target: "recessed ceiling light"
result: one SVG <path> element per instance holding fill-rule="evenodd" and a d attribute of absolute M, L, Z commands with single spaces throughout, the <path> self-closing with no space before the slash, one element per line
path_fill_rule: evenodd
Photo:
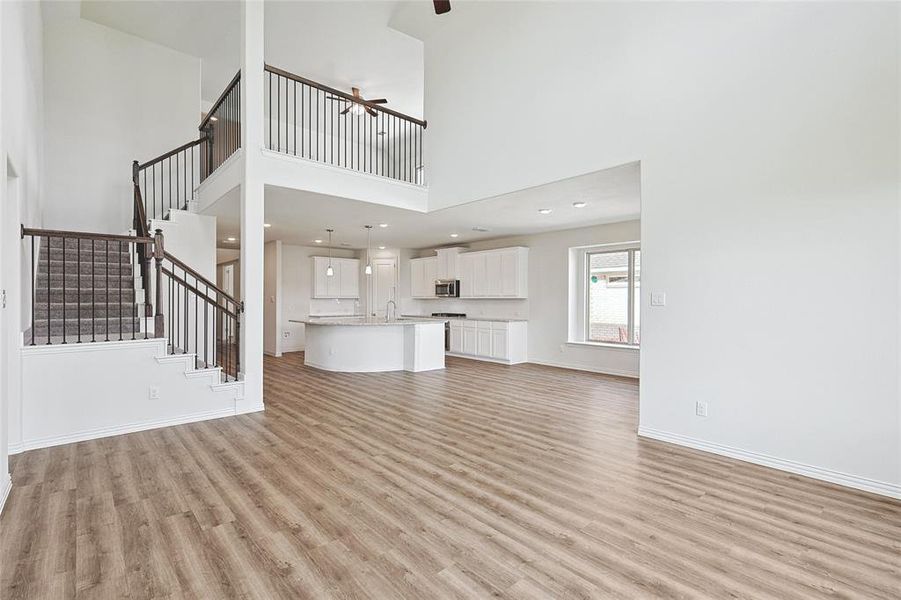
<path fill-rule="evenodd" d="M 386 249 L 386 246 L 382 245 L 377 247 L 379 248 L 377 249 L 384 250 Z"/>
<path fill-rule="evenodd" d="M 584 208 L 587 204 L 586 202 L 582 201 L 576 201 L 578 202 L 573 202 L 572 206 L 575 208 Z"/>
<path fill-rule="evenodd" d="M 264 223 L 264 228 L 268 228 L 271 227 L 271 224 L 267 223 Z"/>
<path fill-rule="evenodd" d="M 379 226 L 381 228 L 387 228 L 388 226 L 388 224 L 386 223 L 380 223 Z"/>
<path fill-rule="evenodd" d="M 321 239 L 315 239 L 313 243 L 320 244 L 324 241 Z"/>
<path fill-rule="evenodd" d="M 455 238 L 459 237 L 459 234 L 457 233 L 451 233 L 450 236 L 451 238 Z"/>
<path fill-rule="evenodd" d="M 228 237 L 226 241 L 231 242 L 235 242 L 236 240 L 236 238 L 234 237 Z"/>
<path fill-rule="evenodd" d="M 214 116 L 212 116 L 211 118 L 210 116 L 210 121 L 215 122 L 219 121 L 218 120 L 218 118 Z"/>
<path fill-rule="evenodd" d="M 546 215 L 551 214 L 552 210 L 553 209 L 545 208 L 541 208 L 543 209 L 539 209 L 538 212 L 539 214 Z"/>

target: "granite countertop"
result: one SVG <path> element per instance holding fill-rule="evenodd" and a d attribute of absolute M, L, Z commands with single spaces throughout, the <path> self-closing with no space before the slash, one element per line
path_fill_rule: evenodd
<path fill-rule="evenodd" d="M 453 320 L 480 321 L 487 322 L 487 321 L 500 322 L 527 322 L 527 319 L 517 318 L 484 317 L 437 317 L 429 315 L 408 315 L 404 314 L 401 318 L 409 318 L 446 321 Z"/>
<path fill-rule="evenodd" d="M 290 318 L 288 322 L 301 323 L 306 325 L 329 326 L 410 326 L 418 324 L 432 324 L 436 323 L 436 319 L 426 318 L 406 318 L 394 319 L 387 321 L 383 318 L 361 317 L 351 318 L 312 318 L 295 320 Z"/>

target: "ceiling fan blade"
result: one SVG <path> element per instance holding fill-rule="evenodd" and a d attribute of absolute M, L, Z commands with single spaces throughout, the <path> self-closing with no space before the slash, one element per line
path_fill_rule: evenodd
<path fill-rule="evenodd" d="M 331 96 L 327 96 L 326 99 L 336 101 L 346 102 L 350 102 L 350 101 L 344 98 L 340 97 Z"/>
<path fill-rule="evenodd" d="M 378 113 L 376 111 L 369 107 L 366 107 L 365 109 L 368 114 L 373 117 L 377 117 Z"/>
<path fill-rule="evenodd" d="M 348 113 L 350 111 L 351 107 L 352 106 L 349 106 L 339 113 L 340 115 L 344 115 Z"/>
<path fill-rule="evenodd" d="M 435 13 L 439 15 L 451 11 L 450 0 L 433 0 L 434 7 Z"/>
<path fill-rule="evenodd" d="M 383 98 L 379 98 L 381 99 L 366 100 L 366 102 L 374 104 L 385 104 L 389 101 Z"/>
<path fill-rule="evenodd" d="M 356 87 L 352 87 L 352 92 L 354 97 L 357 98 L 361 98 L 359 88 Z"/>

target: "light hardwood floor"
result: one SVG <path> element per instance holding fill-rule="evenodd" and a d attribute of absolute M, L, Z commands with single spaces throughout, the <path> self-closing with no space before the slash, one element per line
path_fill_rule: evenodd
<path fill-rule="evenodd" d="M 301 354 L 266 359 L 266 412 L 28 452 L 13 458 L 14 488 L 0 523 L 0 598 L 425 598 L 792 598 L 896 598 L 901 597 L 901 503 L 772 470 L 636 437 L 638 384 L 628 380 L 533 365 L 505 366 L 451 358 L 443 373 L 327 374 L 303 367 Z"/>

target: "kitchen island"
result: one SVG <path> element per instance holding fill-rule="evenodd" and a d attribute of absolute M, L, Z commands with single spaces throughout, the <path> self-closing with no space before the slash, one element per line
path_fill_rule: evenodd
<path fill-rule="evenodd" d="M 424 371 L 444 368 L 445 346 L 445 330 L 443 321 L 431 319 L 405 318 L 389 320 L 365 317 L 350 318 L 328 318 L 288 320 L 292 322 L 305 324 L 305 364 L 323 370 L 342 372 Z"/>

